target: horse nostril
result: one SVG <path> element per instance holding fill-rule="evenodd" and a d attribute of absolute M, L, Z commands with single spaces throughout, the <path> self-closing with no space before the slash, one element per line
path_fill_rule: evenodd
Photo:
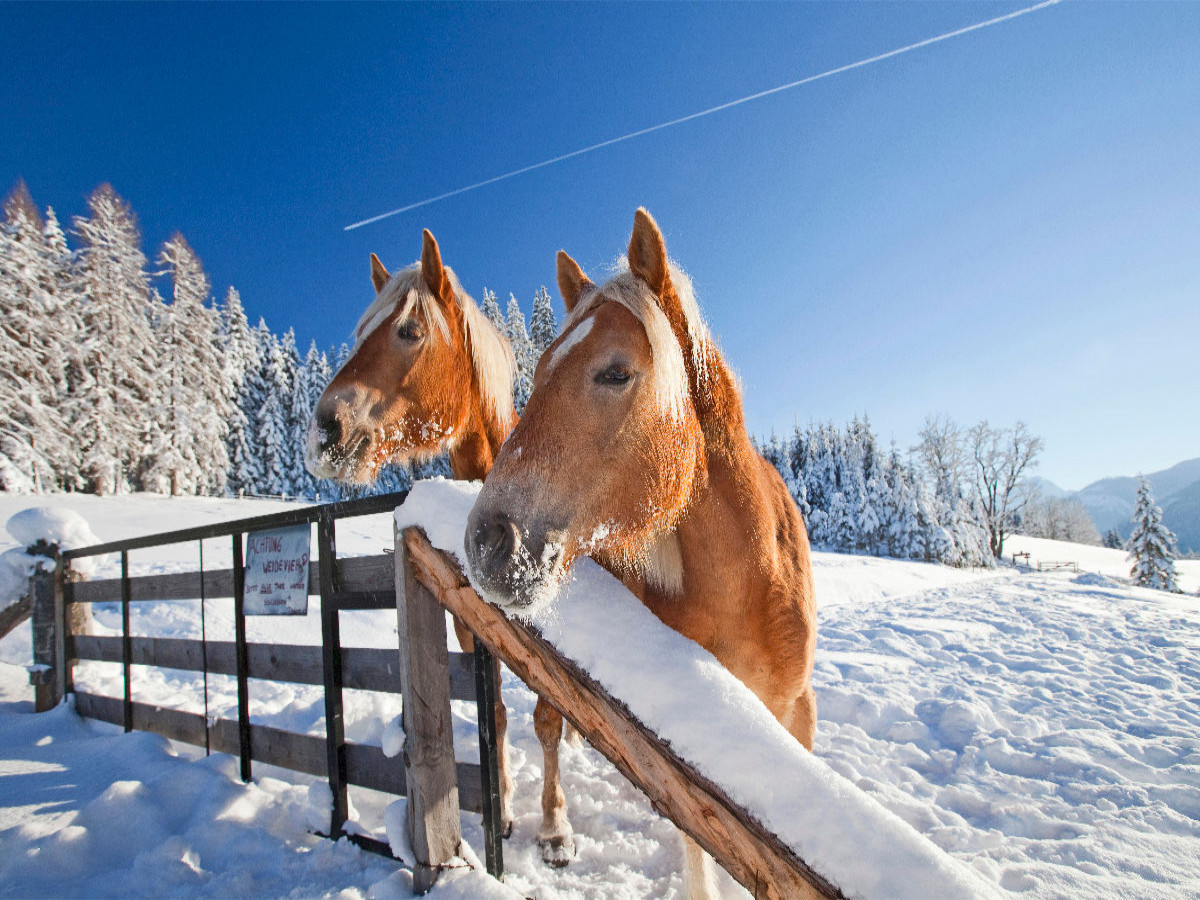
<path fill-rule="evenodd" d="M 512 556 L 520 540 L 519 530 L 515 524 L 501 513 L 483 523 L 476 529 L 475 540 L 478 557 L 478 567 L 482 572 L 494 575 L 505 567 Z"/>
<path fill-rule="evenodd" d="M 318 412 L 316 419 L 321 450 L 326 450 L 339 442 L 342 434 L 342 428 L 341 424 L 335 415 Z"/>

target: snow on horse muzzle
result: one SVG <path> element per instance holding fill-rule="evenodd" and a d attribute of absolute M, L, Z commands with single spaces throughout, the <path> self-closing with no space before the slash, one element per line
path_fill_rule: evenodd
<path fill-rule="evenodd" d="M 506 610 L 532 615 L 554 600 L 566 577 L 568 570 L 561 529 L 536 526 L 524 528 L 505 513 L 477 503 L 468 520 L 465 540 L 469 573 L 473 583 L 488 601 Z"/>

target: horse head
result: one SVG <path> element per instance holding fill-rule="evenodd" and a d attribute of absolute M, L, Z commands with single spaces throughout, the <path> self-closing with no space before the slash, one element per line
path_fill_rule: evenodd
<path fill-rule="evenodd" d="M 568 315 L 563 331 L 538 362 L 533 390 L 522 418 L 501 450 L 467 523 L 466 549 L 473 580 L 491 602 L 530 614 L 553 599 L 579 555 L 591 555 L 611 568 L 634 570 L 666 590 L 680 586 L 678 549 L 673 560 L 660 539 L 671 531 L 687 506 L 697 481 L 705 477 L 705 432 L 694 396 L 706 377 L 711 343 L 686 275 L 669 262 L 661 232 L 648 212 L 638 209 L 628 250 L 628 268 L 601 286 L 595 285 L 565 251 L 558 254 L 556 275 Z"/>
<path fill-rule="evenodd" d="M 462 288 L 452 270 L 443 264 L 437 242 L 428 230 L 424 230 L 421 260 L 391 276 L 375 254 L 371 254 L 371 277 L 377 295 L 357 324 L 353 352 L 326 388 L 316 407 L 307 433 L 306 464 L 316 476 L 360 483 L 372 483 L 385 463 L 402 463 L 454 449 L 472 430 L 481 431 L 498 419 L 506 432 L 512 413 L 512 354 L 507 341 L 497 334 Z"/>

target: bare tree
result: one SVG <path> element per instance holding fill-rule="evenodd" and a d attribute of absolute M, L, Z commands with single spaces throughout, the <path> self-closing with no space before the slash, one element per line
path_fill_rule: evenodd
<path fill-rule="evenodd" d="M 1028 502 L 1019 526 L 1020 533 L 1028 536 L 1093 545 L 1101 545 L 1101 537 L 1085 507 L 1078 500 L 1059 497 L 1044 499 L 1033 499 Z"/>
<path fill-rule="evenodd" d="M 921 442 L 912 448 L 911 452 L 933 495 L 944 503 L 952 499 L 957 503 L 960 485 L 966 473 L 966 465 L 963 436 L 954 421 L 947 415 L 926 416 L 924 427 L 919 434 Z"/>
<path fill-rule="evenodd" d="M 991 552 L 999 559 L 1002 555 L 1004 541 L 1015 520 L 1032 496 L 1023 479 L 1026 471 L 1036 466 L 1037 458 L 1044 445 L 1041 439 L 1031 434 L 1023 423 L 1019 422 L 1011 429 L 992 429 L 985 420 L 969 430 L 967 442 L 973 460 L 977 499 L 987 527 Z"/>

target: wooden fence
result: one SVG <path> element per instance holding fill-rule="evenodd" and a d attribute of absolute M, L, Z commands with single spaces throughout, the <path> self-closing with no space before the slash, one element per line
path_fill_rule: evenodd
<path fill-rule="evenodd" d="M 420 894 L 430 889 L 440 869 L 460 850 L 459 809 L 483 814 L 487 868 L 497 878 L 503 874 L 494 715 L 495 665 L 486 647 L 478 641 L 474 655 L 447 652 L 444 613 L 389 555 L 338 559 L 335 549 L 335 523 L 342 518 L 392 511 L 406 495 L 394 494 L 71 550 L 41 549 L 58 560 L 54 571 L 35 573 L 30 587 L 35 649 L 32 673 L 37 711 L 51 708 L 70 692 L 81 715 L 239 756 L 243 781 L 251 778 L 253 761 L 327 778 L 334 798 L 327 837 L 345 837 L 373 852 L 392 855 L 386 842 L 344 832 L 350 784 L 409 798 L 409 838 L 415 854 L 414 885 Z M 248 643 L 245 633 L 243 537 L 247 534 L 312 523 L 317 525 L 317 554 L 309 569 L 309 593 L 321 596 L 321 646 Z M 135 700 L 131 676 L 132 666 L 151 666 L 237 678 L 237 719 L 210 720 L 207 714 L 161 708 Z M 203 604 L 219 598 L 233 598 L 235 641 L 143 637 L 130 633 L 130 610 L 134 603 L 169 600 L 198 600 Z M 323 738 L 250 722 L 249 678 L 323 686 L 326 732 Z M 388 759 L 380 747 L 352 743 L 345 739 L 342 694 L 345 688 L 400 694 L 406 737 L 402 760 Z M 221 538 L 231 540 L 233 568 L 162 575 L 131 576 L 130 554 L 140 549 Z M 339 615 L 343 611 L 396 609 L 400 636 L 396 650 L 341 647 Z M 450 699 L 477 701 L 481 763 L 454 762 Z M 102 696 L 75 690 L 72 667 L 81 659 L 123 665 L 123 697 Z M 123 630 L 119 637 L 82 634 L 80 611 L 96 603 L 120 603 Z M 79 582 L 72 577 L 71 563 L 81 557 L 120 553 L 121 577 Z M 432 800 L 450 808 L 439 817 L 424 815 Z M 434 707 L 440 716 L 431 726 L 427 712 Z M 432 838 L 426 820 L 437 823 Z"/>
<path fill-rule="evenodd" d="M 496 657 L 563 714 L 585 738 L 651 800 L 653 807 L 687 833 L 758 900 L 792 900 L 844 897 L 839 888 L 807 864 L 796 852 L 632 715 L 629 709 L 536 632 L 482 601 L 469 586 L 456 561 L 432 547 L 419 527 L 396 533 L 393 555 L 338 560 L 334 551 L 334 522 L 340 517 L 390 510 L 404 498 L 395 496 L 338 504 L 62 553 L 56 571 L 36 576 L 32 591 L 36 644 L 42 634 L 39 709 L 47 708 L 72 689 L 71 664 L 78 658 L 122 663 L 126 688 L 122 699 L 75 693 L 79 713 L 241 756 L 243 779 L 250 779 L 252 759 L 328 778 L 335 797 L 329 836 L 341 836 L 346 814 L 346 786 L 353 784 L 408 796 L 408 836 L 415 856 L 414 889 L 423 894 L 461 848 L 460 809 L 483 813 L 487 871 L 503 876 L 494 713 Z M 310 574 L 310 590 L 321 595 L 323 647 L 247 644 L 243 610 L 242 535 L 305 521 L 318 524 L 318 559 Z M 209 723 L 204 715 L 152 708 L 132 699 L 129 674 L 134 664 L 236 675 L 238 682 L 238 719 Z M 138 601 L 221 597 L 235 599 L 235 642 L 142 638 L 129 634 L 129 608 Z M 246 684 L 251 677 L 325 685 L 326 739 L 251 724 Z M 385 758 L 380 748 L 347 743 L 342 725 L 341 692 L 346 687 L 401 693 L 405 741 L 402 766 Z M 232 539 L 235 566 L 228 570 L 136 577 L 128 575 L 130 550 L 225 535 Z M 398 651 L 341 648 L 337 614 L 344 610 L 393 608 L 398 612 Z M 120 601 L 123 617 L 122 637 L 99 637 L 69 633 L 71 607 L 103 601 Z M 450 699 L 477 701 L 481 764 L 455 763 Z M 75 584 L 69 575 L 71 559 L 110 552 L 121 552 L 121 578 Z M 445 610 L 457 615 L 477 637 L 473 660 L 446 651 Z M 346 835 L 370 850 L 389 852 L 383 843 Z"/>

